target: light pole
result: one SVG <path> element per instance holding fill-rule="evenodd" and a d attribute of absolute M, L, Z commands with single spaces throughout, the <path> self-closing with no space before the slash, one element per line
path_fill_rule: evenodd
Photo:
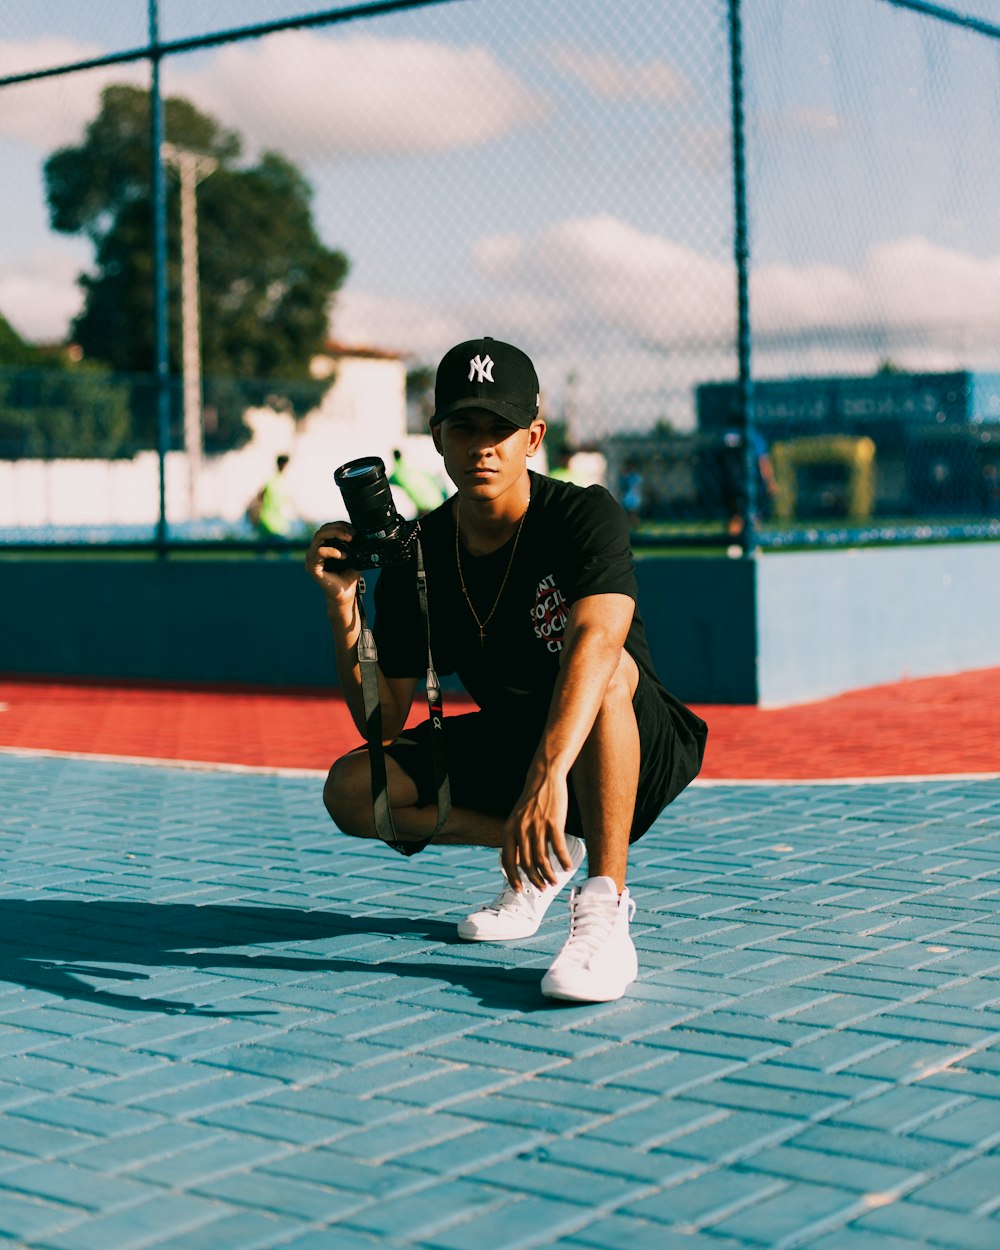
<path fill-rule="evenodd" d="M 217 168 L 218 161 L 203 154 L 181 149 L 174 144 L 164 143 L 161 150 L 164 161 L 177 169 L 180 183 L 181 242 L 182 344 L 184 443 L 188 455 L 189 477 L 189 503 L 192 520 L 196 516 L 198 485 L 203 450 L 202 423 L 200 305 L 199 284 L 196 186 Z"/>

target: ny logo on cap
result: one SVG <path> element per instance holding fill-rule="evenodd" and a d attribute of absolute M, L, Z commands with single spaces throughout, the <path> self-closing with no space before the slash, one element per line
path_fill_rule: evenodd
<path fill-rule="evenodd" d="M 475 375 L 475 380 L 480 383 L 487 381 L 493 382 L 492 370 L 494 365 L 492 358 L 487 354 L 484 360 L 478 353 L 470 362 L 468 380 L 472 381 Z"/>

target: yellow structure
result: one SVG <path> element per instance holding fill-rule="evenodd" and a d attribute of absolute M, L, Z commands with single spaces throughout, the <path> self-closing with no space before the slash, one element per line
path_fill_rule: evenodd
<path fill-rule="evenodd" d="M 796 516 L 797 488 L 797 470 L 806 465 L 837 465 L 845 467 L 848 473 L 848 516 L 854 520 L 867 520 L 871 516 L 874 500 L 875 472 L 875 442 L 868 436 L 829 435 L 798 438 L 775 442 L 770 450 L 776 485 L 774 507 L 775 517 L 780 520 L 793 520 Z"/>

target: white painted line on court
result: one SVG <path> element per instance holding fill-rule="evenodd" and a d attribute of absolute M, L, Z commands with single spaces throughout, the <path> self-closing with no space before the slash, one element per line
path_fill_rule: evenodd
<path fill-rule="evenodd" d="M 44 749 L 0 746 L 0 755 L 77 760 L 197 771 L 255 775 L 315 778 L 326 778 L 328 770 L 229 763 L 167 758 L 105 754 Z M 969 772 L 960 773 L 885 775 L 864 777 L 747 779 L 743 778 L 697 778 L 689 785 L 694 788 L 731 787 L 783 787 L 852 786 L 886 784 L 912 784 L 939 781 L 987 781 L 1000 780 L 1000 772 Z"/>
<path fill-rule="evenodd" d="M 731 779 L 708 779 L 696 778 L 690 785 L 694 787 L 727 787 L 740 786 L 745 787 L 848 786 L 852 785 L 921 783 L 931 781 L 979 781 L 1000 780 L 1000 772 L 969 772 L 965 773 L 944 773 L 815 778 Z"/>
<path fill-rule="evenodd" d="M 0 747 L 0 755 L 10 755 L 22 757 L 63 759 L 208 772 L 220 772 L 238 774 L 319 778 L 326 778 L 328 769 L 323 770 L 250 765 L 178 759 L 53 750 L 38 748 Z"/>

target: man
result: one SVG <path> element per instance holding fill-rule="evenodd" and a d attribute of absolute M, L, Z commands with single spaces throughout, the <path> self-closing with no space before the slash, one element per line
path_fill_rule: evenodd
<path fill-rule="evenodd" d="M 534 934 L 551 902 L 587 856 L 588 879 L 570 898 L 571 934 L 542 981 L 543 994 L 586 1003 L 618 999 L 637 975 L 637 956 L 628 930 L 634 907 L 625 884 L 628 848 L 699 771 L 707 727 L 661 687 L 653 670 L 635 596 L 627 517 L 606 489 L 556 482 L 528 471 L 528 462 L 542 446 L 546 423 L 538 417 L 538 380 L 531 360 L 517 348 L 487 337 L 459 344 L 446 353 L 437 371 L 432 436 L 457 493 L 419 523 L 426 568 L 431 644 L 439 673 L 456 672 L 481 710 L 444 719 L 453 809 L 437 835 L 430 722 L 404 731 L 418 682 L 427 669 L 427 651 L 413 568 L 383 569 L 375 593 L 381 710 L 390 806 L 403 853 L 417 853 L 429 843 L 499 847 L 506 884 L 494 901 L 461 920 L 458 935 L 470 941 L 514 940 Z M 335 522 L 316 532 L 306 565 L 325 592 L 341 686 L 360 731 L 365 725 L 357 652 L 360 631 L 356 571 L 325 571 L 351 536 L 351 526 Z M 325 790 L 326 807 L 343 833 L 375 837 L 368 750 L 361 748 L 334 763 Z"/>

